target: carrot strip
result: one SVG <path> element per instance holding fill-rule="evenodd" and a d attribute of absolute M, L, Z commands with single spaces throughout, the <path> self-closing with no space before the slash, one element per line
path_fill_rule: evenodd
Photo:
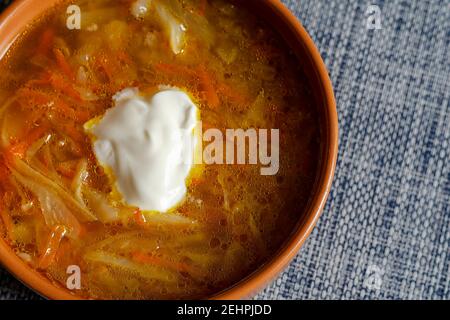
<path fill-rule="evenodd" d="M 74 119 L 76 118 L 75 114 L 75 110 L 70 107 L 63 101 L 59 99 L 55 99 L 54 104 L 55 109 L 62 112 L 63 115 L 68 117 L 72 119 Z"/>
<path fill-rule="evenodd" d="M 136 223 L 141 226 L 146 226 L 146 221 L 145 217 L 142 213 L 138 207 L 134 212 L 133 216 Z"/>
<path fill-rule="evenodd" d="M 18 99 L 21 104 L 26 104 L 34 108 L 35 108 L 42 105 L 46 105 L 49 101 L 48 97 L 42 93 L 42 92 L 25 87 L 18 90 Z"/>
<path fill-rule="evenodd" d="M 50 234 L 45 247 L 45 251 L 41 255 L 38 262 L 38 268 L 44 270 L 48 268 L 54 261 L 61 243 L 63 239 L 67 232 L 67 229 L 63 226 L 58 225 L 53 228 Z"/>
<path fill-rule="evenodd" d="M 82 123 L 90 119 L 90 113 L 86 110 L 76 110 L 72 108 L 65 102 L 61 99 L 53 95 L 35 90 L 27 88 L 21 88 L 18 93 L 19 94 L 18 101 L 23 105 L 25 104 L 32 108 L 32 112 L 36 113 L 35 120 L 47 112 L 52 109 L 59 113 L 60 116 L 66 117 L 77 122 L 81 122 Z"/>
<path fill-rule="evenodd" d="M 7 151 L 10 155 L 13 155 L 22 158 L 25 156 L 26 152 L 32 144 L 42 137 L 48 129 L 49 128 L 42 126 L 40 126 L 30 130 L 22 141 L 16 144 L 11 146 Z"/>
<path fill-rule="evenodd" d="M 23 108 L 29 109 L 30 113 L 30 122 L 34 123 L 44 116 L 49 110 L 48 99 L 41 93 L 33 89 L 27 87 L 23 87 L 17 91 L 17 100 Z"/>
<path fill-rule="evenodd" d="M 54 54 L 58 65 L 61 70 L 69 79 L 74 81 L 75 79 L 75 75 L 70 65 L 66 59 L 64 55 L 60 49 L 55 48 L 53 51 Z"/>
<path fill-rule="evenodd" d="M 54 39 L 54 32 L 53 30 L 49 28 L 50 29 L 45 30 L 41 38 L 36 52 L 39 54 L 46 55 L 49 53 L 50 49 L 53 45 Z"/>
<path fill-rule="evenodd" d="M 49 83 L 55 88 L 59 90 L 63 93 L 79 102 L 83 102 L 83 100 L 80 93 L 69 83 L 61 76 L 57 74 L 53 73 L 49 75 Z"/>
<path fill-rule="evenodd" d="M 35 99 L 38 95 L 42 104 L 46 103 L 45 99 L 49 99 L 44 93 L 36 91 L 30 88 L 30 86 L 37 85 L 49 85 L 53 87 L 53 89 L 57 90 L 79 102 L 83 102 L 83 100 L 80 93 L 73 87 L 71 83 L 64 79 L 64 77 L 56 73 L 46 72 L 48 73 L 44 73 L 41 79 L 32 80 L 28 81 L 24 88 L 20 89 L 23 93 L 28 94 L 32 94 Z M 44 102 L 41 101 L 44 100 Z"/>
<path fill-rule="evenodd" d="M 195 69 L 191 69 L 185 66 L 165 63 L 155 64 L 155 69 L 170 75 L 181 77 L 190 77 L 199 79 L 204 98 L 208 102 L 209 107 L 214 108 L 218 107 L 220 103 L 220 99 L 217 92 L 219 92 L 237 104 L 242 105 L 247 105 L 250 103 L 250 99 L 243 94 L 240 93 L 225 84 L 219 84 L 217 90 L 215 88 L 214 83 L 215 85 L 214 77 L 208 73 L 204 66 Z"/>
<path fill-rule="evenodd" d="M 83 122 L 87 121 L 90 117 L 89 111 L 83 110 L 75 110 L 62 100 L 50 94 L 27 88 L 21 88 L 18 93 L 19 95 L 18 99 L 21 104 L 25 104 L 32 108 L 32 112 L 36 113 L 35 118 L 38 118 L 47 112 L 51 108 L 58 112 L 61 116 L 67 117 L 75 121 L 79 122 Z"/>
<path fill-rule="evenodd" d="M 155 69 L 167 74 L 179 77 L 184 77 L 195 78 L 199 79 L 201 88 L 203 92 L 203 97 L 207 102 L 209 107 L 216 108 L 220 104 L 220 100 L 214 87 L 214 80 L 212 76 L 207 72 L 204 66 L 198 68 L 192 69 L 188 67 L 174 64 L 159 63 L 155 65 Z"/>
<path fill-rule="evenodd" d="M 216 108 L 220 105 L 220 100 L 215 89 L 213 84 L 214 82 L 212 78 L 206 71 L 204 67 L 200 67 L 198 71 L 198 76 L 200 80 L 202 89 L 204 92 L 204 96 L 210 108 Z"/>
<path fill-rule="evenodd" d="M 59 99 L 55 99 L 54 102 L 54 106 L 57 111 L 64 116 L 69 118 L 77 122 L 83 123 L 89 120 L 90 116 L 88 111 L 84 110 L 75 110 L 65 103 L 63 100 Z"/>

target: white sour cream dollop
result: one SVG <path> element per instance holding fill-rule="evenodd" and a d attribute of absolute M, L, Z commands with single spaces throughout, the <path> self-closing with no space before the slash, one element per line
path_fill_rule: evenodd
<path fill-rule="evenodd" d="M 98 123 L 87 129 L 94 137 L 94 152 L 100 164 L 112 170 L 116 185 L 127 204 L 138 207 L 142 210 L 165 212 L 173 207 L 183 199 L 186 193 L 186 180 L 193 165 L 194 152 L 196 141 L 194 130 L 197 121 L 198 111 L 196 106 L 185 92 L 175 88 L 165 89 L 149 97 L 142 96 L 137 88 L 129 88 L 117 93 L 113 98 L 114 106 L 108 110 Z"/>

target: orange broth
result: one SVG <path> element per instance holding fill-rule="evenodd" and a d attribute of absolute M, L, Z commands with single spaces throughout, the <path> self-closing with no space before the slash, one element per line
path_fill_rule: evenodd
<path fill-rule="evenodd" d="M 206 298 L 227 288 L 247 276 L 276 252 L 301 218 L 314 183 L 319 159 L 320 132 L 309 84 L 295 57 L 277 33 L 243 7 L 223 0 L 198 1 L 194 0 L 153 1 L 186 26 L 183 53 L 174 54 L 165 30 L 165 24 L 152 9 L 146 17 L 135 19 L 130 12 L 131 1 L 104 0 L 74 2 L 82 9 L 81 30 L 67 30 L 67 2 L 61 3 L 33 25 L 18 39 L 0 64 L 0 235 L 25 262 L 61 286 L 66 286 L 68 266 L 79 266 L 81 271 L 81 288 L 73 291 L 81 297 L 99 299 L 181 299 Z M 104 114 L 112 105 L 112 95 L 127 87 L 138 87 L 145 92 L 159 85 L 177 86 L 189 92 L 199 106 L 203 126 L 224 130 L 228 128 L 275 128 L 280 130 L 280 170 L 275 176 L 262 176 L 257 165 L 201 165 L 201 173 L 189 181 L 186 199 L 169 213 L 148 213 L 126 205 L 112 196 L 111 183 L 93 153 L 91 141 L 82 127 L 88 120 Z"/>

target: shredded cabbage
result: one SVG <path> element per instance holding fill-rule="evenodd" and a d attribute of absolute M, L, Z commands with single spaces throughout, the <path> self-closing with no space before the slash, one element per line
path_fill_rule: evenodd
<path fill-rule="evenodd" d="M 81 229 L 80 223 L 78 221 L 60 198 L 46 187 L 23 176 L 13 169 L 12 172 L 14 178 L 26 188 L 30 190 L 37 198 L 41 206 L 41 210 L 46 223 L 50 227 L 61 225 L 67 228 L 69 237 L 75 239 L 79 236 Z"/>
<path fill-rule="evenodd" d="M 97 219 L 87 208 L 83 206 L 71 195 L 61 186 L 45 176 L 28 165 L 27 163 L 16 157 L 14 157 L 12 161 L 13 165 L 12 166 L 15 171 L 28 181 L 29 181 L 41 186 L 54 194 L 60 199 L 61 199 L 66 206 L 71 209 L 71 212 L 82 222 L 92 221 L 96 221 Z"/>
<path fill-rule="evenodd" d="M 156 11 L 164 28 L 165 33 L 169 38 L 169 42 L 173 53 L 177 55 L 183 52 L 186 44 L 186 33 L 187 29 L 185 25 L 177 18 L 174 15 L 169 9 L 168 7 L 159 2 L 154 4 Z"/>
<path fill-rule="evenodd" d="M 149 280 L 158 280 L 166 282 L 176 282 L 176 275 L 172 272 L 164 268 L 150 266 L 146 265 L 142 265 L 134 262 L 124 257 L 112 254 L 108 252 L 104 251 L 92 251 L 87 253 L 84 257 L 87 261 L 101 263 L 113 268 L 128 272 L 135 274 L 144 279 Z"/>
<path fill-rule="evenodd" d="M 107 198 L 102 194 L 85 185 L 84 184 L 82 192 L 86 199 L 90 208 L 92 209 L 96 216 L 101 222 L 106 223 L 111 223 L 119 221 L 119 211 L 116 207 L 111 206 Z"/>

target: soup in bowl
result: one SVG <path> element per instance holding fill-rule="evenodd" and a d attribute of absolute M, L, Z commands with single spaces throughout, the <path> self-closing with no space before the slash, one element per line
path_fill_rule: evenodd
<path fill-rule="evenodd" d="M 93 0 L 51 1 L 47 8 L 38 8 L 39 1 L 20 1 L 6 13 L 0 28 L 5 35 L 1 48 L 0 77 L 0 260 L 13 273 L 38 292 L 49 298 L 122 299 L 160 299 L 241 298 L 252 294 L 275 275 L 291 259 L 313 227 L 324 204 L 331 182 L 336 157 L 337 125 L 333 95 L 326 71 L 309 37 L 283 6 L 276 1 L 178 0 Z M 21 18 L 30 23 L 21 26 L 10 22 Z"/>

